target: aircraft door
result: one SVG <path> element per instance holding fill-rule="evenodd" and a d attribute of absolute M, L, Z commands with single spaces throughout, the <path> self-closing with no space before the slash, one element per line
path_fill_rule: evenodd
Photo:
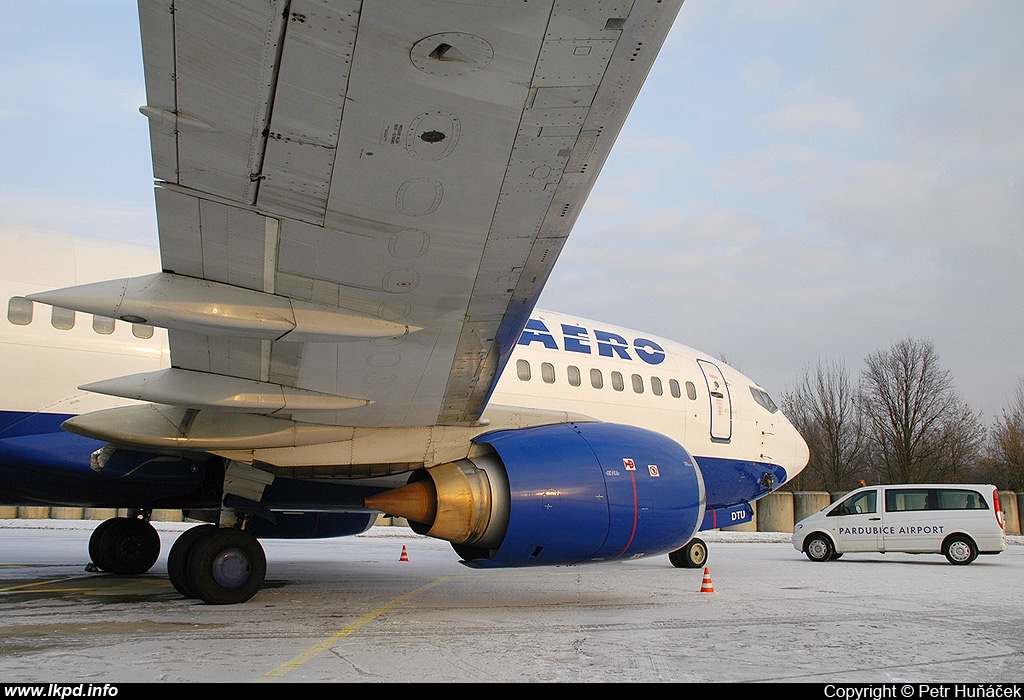
<path fill-rule="evenodd" d="M 731 440 L 732 426 L 731 401 L 728 387 L 720 370 L 714 363 L 706 360 L 696 360 L 705 378 L 710 398 L 710 432 L 712 440 L 721 441 L 727 441 Z"/>

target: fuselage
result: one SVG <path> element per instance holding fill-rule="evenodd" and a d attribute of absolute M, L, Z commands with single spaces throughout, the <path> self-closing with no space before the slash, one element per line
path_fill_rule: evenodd
<path fill-rule="evenodd" d="M 686 447 L 700 465 L 710 492 L 718 491 L 720 503 L 750 500 L 788 481 L 806 465 L 808 454 L 806 444 L 763 388 L 737 370 L 698 350 L 654 335 L 538 309 L 533 314 L 494 389 L 482 421 L 486 426 L 488 414 L 500 409 L 507 427 L 509 410 L 562 412 L 577 419 L 630 425 L 658 432 Z M 151 272 L 160 269 L 155 249 L 60 236 L 44 237 L 34 233 L 5 237 L 8 264 L 0 281 L 0 292 L 7 307 L 0 340 L 3 404 L 0 416 L 0 437 L 51 431 L 67 417 L 134 402 L 79 390 L 81 384 L 169 367 L 167 334 L 162 329 L 62 310 L 24 300 L 26 294 L 53 288 Z M 743 473 L 748 462 L 751 480 L 759 478 L 765 464 L 774 469 L 769 483 L 733 494 L 736 472 Z M 716 472 L 726 481 L 716 485 Z"/>

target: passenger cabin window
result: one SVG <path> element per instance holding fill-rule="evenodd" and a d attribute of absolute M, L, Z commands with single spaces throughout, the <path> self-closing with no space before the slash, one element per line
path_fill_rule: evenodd
<path fill-rule="evenodd" d="M 632 388 L 635 393 L 640 394 L 644 393 L 644 385 L 643 378 L 637 374 L 633 374 L 631 377 Z"/>
<path fill-rule="evenodd" d="M 612 386 L 615 391 L 624 391 L 624 382 L 621 372 L 616 371 L 611 372 Z"/>
<path fill-rule="evenodd" d="M 9 322 L 16 325 L 27 325 L 31 323 L 33 316 L 33 302 L 23 297 L 12 297 L 9 301 L 7 315 Z"/>
<path fill-rule="evenodd" d="M 696 400 L 697 394 L 695 385 L 690 381 L 686 381 L 686 389 L 687 397 L 691 400 Z"/>
<path fill-rule="evenodd" d="M 681 391 L 680 386 L 678 381 L 674 379 L 669 380 L 670 392 L 673 398 L 681 398 Z"/>
<path fill-rule="evenodd" d="M 75 321 L 75 311 L 54 306 L 56 307 L 52 307 L 51 320 L 51 325 L 55 328 L 61 330 L 69 330 L 74 327 Z"/>
<path fill-rule="evenodd" d="M 590 377 L 592 388 L 599 389 L 603 388 L 604 384 L 602 372 L 598 369 L 590 369 Z"/>
<path fill-rule="evenodd" d="M 132 324 L 132 331 L 134 336 L 140 339 L 148 339 L 153 337 L 154 331 L 153 326 L 142 324 Z"/>
<path fill-rule="evenodd" d="M 570 386 L 578 387 L 581 386 L 581 374 L 578 367 L 571 365 L 567 367 L 567 375 Z"/>
<path fill-rule="evenodd" d="M 115 321 L 111 318 L 94 315 L 92 325 L 94 332 L 104 335 L 112 334 L 115 328 Z"/>
<path fill-rule="evenodd" d="M 663 396 L 663 387 L 662 382 L 660 378 L 652 375 L 651 380 L 651 388 L 652 392 L 657 396 Z"/>
<path fill-rule="evenodd" d="M 526 360 L 521 359 L 517 361 L 517 375 L 520 380 L 525 381 L 529 381 L 531 378 L 531 370 L 529 362 Z"/>
<path fill-rule="evenodd" d="M 550 363 L 545 362 L 541 364 L 542 380 L 546 383 L 550 384 L 555 382 L 555 373 L 553 365 Z"/>

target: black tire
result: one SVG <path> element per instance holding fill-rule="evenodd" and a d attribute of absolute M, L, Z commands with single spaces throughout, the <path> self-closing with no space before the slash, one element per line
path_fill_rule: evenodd
<path fill-rule="evenodd" d="M 669 553 L 669 560 L 676 568 L 701 568 L 705 566 L 708 558 L 708 550 L 705 542 L 698 538 L 693 538 L 679 549 Z"/>
<path fill-rule="evenodd" d="M 97 567 L 107 572 L 122 575 L 138 575 L 146 572 L 153 566 L 159 555 L 161 545 L 159 535 L 155 529 L 149 522 L 135 518 L 113 518 L 100 525 L 90 539 L 90 554 Z"/>
<path fill-rule="evenodd" d="M 954 535 L 947 539 L 943 545 L 943 554 L 950 563 L 956 565 L 967 565 L 974 561 L 978 555 L 978 549 L 973 540 L 966 536 L 962 535 Z"/>
<path fill-rule="evenodd" d="M 170 581 L 176 590 L 183 596 L 191 599 L 197 597 L 195 592 L 189 584 L 188 573 L 188 565 L 190 554 L 196 542 L 217 530 L 216 525 L 209 524 L 195 526 L 181 533 L 175 541 L 168 554 L 167 569 Z"/>
<path fill-rule="evenodd" d="M 193 546 L 188 559 L 188 575 L 189 585 L 197 597 L 209 604 L 221 605 L 242 603 L 250 599 L 262 587 L 266 573 L 266 558 L 263 548 L 256 538 L 243 531 L 219 527 L 215 532 L 200 538 Z"/>
<path fill-rule="evenodd" d="M 107 553 L 103 548 L 101 543 L 105 533 L 113 524 L 117 520 L 123 519 L 121 518 L 113 518 L 101 522 L 94 530 L 90 538 L 88 549 L 91 563 L 97 568 L 102 571 L 108 571 L 109 563 L 107 559 Z"/>
<path fill-rule="evenodd" d="M 835 557 L 835 549 L 831 541 L 827 536 L 820 534 L 815 534 L 808 537 L 804 543 L 804 551 L 806 555 L 811 561 L 820 562 L 827 561 Z"/>

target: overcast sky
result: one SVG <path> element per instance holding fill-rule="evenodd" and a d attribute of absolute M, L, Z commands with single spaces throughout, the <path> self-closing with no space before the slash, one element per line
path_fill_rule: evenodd
<path fill-rule="evenodd" d="M 855 377 L 865 357 L 905 338 L 931 341 L 962 396 L 989 426 L 1011 399 L 1024 365 L 1024 53 L 1020 46 L 1024 1 L 992 0 L 952 3 L 918 0 L 735 0 L 688 0 L 542 296 L 541 305 L 678 340 L 724 358 L 778 397 L 819 361 L 843 362 Z M 26 227 L 156 243 L 147 123 L 138 111 L 144 92 L 135 2 L 124 0 L 31 1 L 0 0 L 0 228 Z"/>

